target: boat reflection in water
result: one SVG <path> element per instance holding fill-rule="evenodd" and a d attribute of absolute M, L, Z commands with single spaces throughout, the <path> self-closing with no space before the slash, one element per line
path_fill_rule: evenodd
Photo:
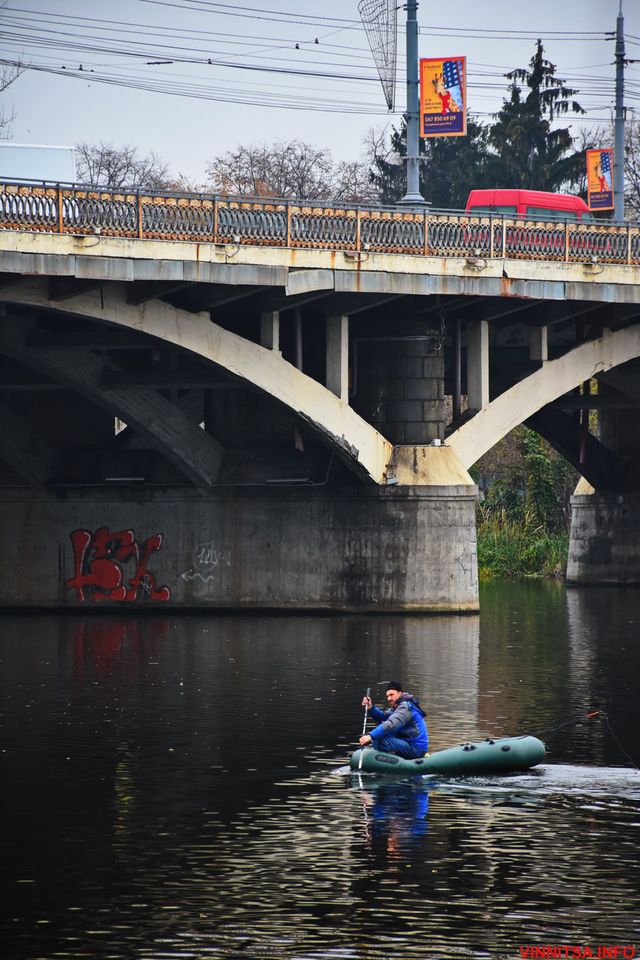
<path fill-rule="evenodd" d="M 351 776 L 352 787 L 359 791 L 362 805 L 365 843 L 373 850 L 385 851 L 390 859 L 404 856 L 407 848 L 417 845 L 425 836 L 429 827 L 428 819 L 429 807 L 429 787 L 416 778 L 414 782 L 404 780 L 385 782 L 378 778 L 369 777 L 363 786 L 363 777 Z"/>

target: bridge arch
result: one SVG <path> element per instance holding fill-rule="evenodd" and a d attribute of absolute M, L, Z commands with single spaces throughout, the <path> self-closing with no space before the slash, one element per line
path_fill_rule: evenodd
<path fill-rule="evenodd" d="M 515 427 L 533 417 L 547 405 L 592 378 L 640 356 L 640 323 L 613 331 L 605 328 L 601 337 L 581 344 L 557 359 L 543 362 L 542 367 L 496 397 L 448 437 L 447 443 L 454 451 L 465 469 L 469 468 Z"/>
<path fill-rule="evenodd" d="M 387 468 L 393 457 L 393 446 L 352 409 L 347 402 L 285 360 L 277 350 L 266 348 L 225 329 L 211 320 L 209 312 L 194 313 L 176 307 L 157 299 L 138 304 L 128 303 L 124 287 L 113 285 L 81 294 L 63 302 L 50 300 L 46 284 L 36 281 L 5 288 L 2 299 L 6 303 L 112 324 L 170 343 L 208 361 L 277 400 L 297 415 L 332 448 L 336 450 L 351 468 L 365 478 L 378 484 L 385 482 Z M 200 475 L 200 482 L 215 483 L 215 463 L 220 451 L 208 451 L 209 467 Z"/>

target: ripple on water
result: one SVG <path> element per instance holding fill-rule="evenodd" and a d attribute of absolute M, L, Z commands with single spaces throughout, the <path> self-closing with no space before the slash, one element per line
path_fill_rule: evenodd
<path fill-rule="evenodd" d="M 636 696 L 631 684 L 639 649 L 620 614 L 631 601 L 608 592 L 599 622 L 593 593 L 566 595 L 558 586 L 485 598 L 481 623 L 475 618 L 175 618 L 87 621 L 13 618 L 0 638 L 0 687 L 5 703 L 1 760 L 8 810 L 4 839 L 9 855 L 2 860 L 8 894 L 1 904 L 10 960 L 129 960 L 263 960 L 390 960 L 517 957 L 520 943 L 640 943 L 637 867 L 640 788 L 638 771 L 608 766 L 620 756 L 605 726 L 594 724 L 566 733 L 567 711 L 591 702 L 593 690 L 606 700 L 613 730 L 632 729 Z M 562 727 L 549 755 L 556 760 L 521 776 L 435 782 L 335 774 L 362 728 L 361 692 L 401 670 L 427 702 L 433 742 L 444 745 L 494 734 L 520 732 L 535 714 L 537 726 Z"/>

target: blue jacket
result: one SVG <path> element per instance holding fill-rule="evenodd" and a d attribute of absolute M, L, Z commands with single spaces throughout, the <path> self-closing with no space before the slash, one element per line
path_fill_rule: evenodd
<path fill-rule="evenodd" d="M 415 698 L 410 694 L 404 692 L 393 709 L 383 710 L 373 706 L 369 712 L 372 718 L 381 721 L 370 733 L 373 740 L 391 736 L 397 737 L 404 740 L 410 740 L 426 752 L 428 748 L 428 732 L 425 720 L 426 715 Z"/>

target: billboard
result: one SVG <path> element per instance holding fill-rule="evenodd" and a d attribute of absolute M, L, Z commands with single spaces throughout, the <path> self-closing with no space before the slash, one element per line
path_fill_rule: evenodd
<path fill-rule="evenodd" d="M 613 149 L 606 149 L 586 150 L 587 166 L 587 177 L 588 205 L 591 210 L 609 210 L 614 208 L 613 189 Z"/>
<path fill-rule="evenodd" d="M 76 181 L 76 166 L 75 147 L 68 146 L 20 144 L 3 140 L 0 144 L 0 180 L 21 180 L 71 183 Z"/>
<path fill-rule="evenodd" d="M 420 59 L 420 133 L 421 137 L 460 136 L 466 135 L 466 57 Z"/>

